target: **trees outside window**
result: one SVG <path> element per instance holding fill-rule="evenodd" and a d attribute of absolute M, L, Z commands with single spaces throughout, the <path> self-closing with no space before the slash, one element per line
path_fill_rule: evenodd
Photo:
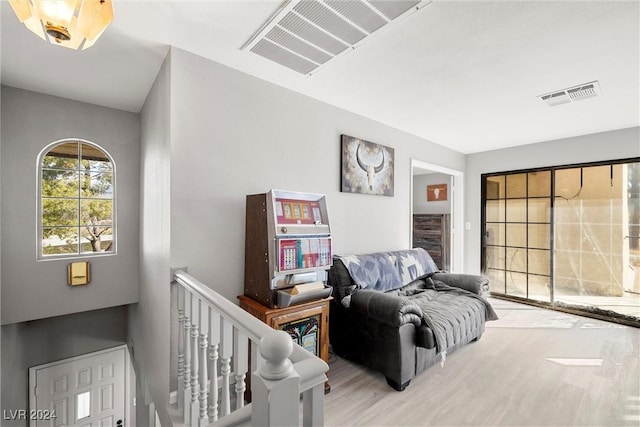
<path fill-rule="evenodd" d="M 84 141 L 67 140 L 55 143 L 43 150 L 38 160 L 39 182 L 39 236 L 40 242 L 39 255 L 41 259 L 79 255 L 115 253 L 115 166 L 109 155 L 97 145 Z"/>

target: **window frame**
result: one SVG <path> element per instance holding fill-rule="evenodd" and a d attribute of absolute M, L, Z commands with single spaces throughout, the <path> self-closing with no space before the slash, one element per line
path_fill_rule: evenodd
<path fill-rule="evenodd" d="M 111 154 L 105 149 L 99 145 L 90 141 L 80 138 L 66 138 L 52 142 L 44 147 L 37 156 L 36 165 L 36 192 L 37 196 L 36 209 L 37 224 L 36 229 L 36 257 L 37 261 L 48 261 L 65 259 L 91 258 L 117 255 L 117 170 L 116 163 Z M 42 191 L 43 167 L 42 163 L 49 152 L 59 145 L 77 142 L 80 146 L 88 145 L 100 151 L 105 154 L 111 164 L 112 174 L 112 222 L 111 226 L 112 244 L 112 249 L 108 252 L 84 252 L 80 251 L 80 246 L 77 253 L 47 255 L 43 253 L 43 200 Z M 78 226 L 79 236 L 81 236 L 82 223 L 79 219 Z M 79 193 L 77 201 L 82 201 L 90 198 L 83 198 Z M 81 157 L 81 151 L 78 156 Z M 80 216 L 80 210 L 77 215 Z"/>

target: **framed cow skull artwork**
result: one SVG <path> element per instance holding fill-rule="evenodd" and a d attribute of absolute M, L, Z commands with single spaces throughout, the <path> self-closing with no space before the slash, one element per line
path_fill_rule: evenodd
<path fill-rule="evenodd" d="M 427 201 L 447 201 L 448 196 L 447 193 L 447 184 L 427 185 Z"/>
<path fill-rule="evenodd" d="M 394 149 L 392 148 L 346 135 L 341 135 L 341 191 L 346 192 L 390 196 L 394 196 Z"/>

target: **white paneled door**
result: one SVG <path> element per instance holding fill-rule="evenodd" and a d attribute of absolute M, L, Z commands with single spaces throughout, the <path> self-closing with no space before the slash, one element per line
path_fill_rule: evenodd
<path fill-rule="evenodd" d="M 88 354 L 48 364 L 30 368 L 31 399 L 30 403 L 29 418 L 31 427 L 52 426 L 77 427 L 125 427 L 126 371 L 126 346 L 120 346 L 115 348 Z"/>

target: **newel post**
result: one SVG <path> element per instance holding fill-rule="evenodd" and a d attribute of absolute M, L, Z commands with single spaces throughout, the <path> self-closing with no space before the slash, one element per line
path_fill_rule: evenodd
<path fill-rule="evenodd" d="M 252 426 L 299 426 L 299 410 L 300 378 L 293 368 L 289 358 L 293 350 L 293 344 L 291 338 L 286 332 L 278 330 L 270 333 L 261 339 L 258 349 L 265 362 L 252 375 Z"/>

